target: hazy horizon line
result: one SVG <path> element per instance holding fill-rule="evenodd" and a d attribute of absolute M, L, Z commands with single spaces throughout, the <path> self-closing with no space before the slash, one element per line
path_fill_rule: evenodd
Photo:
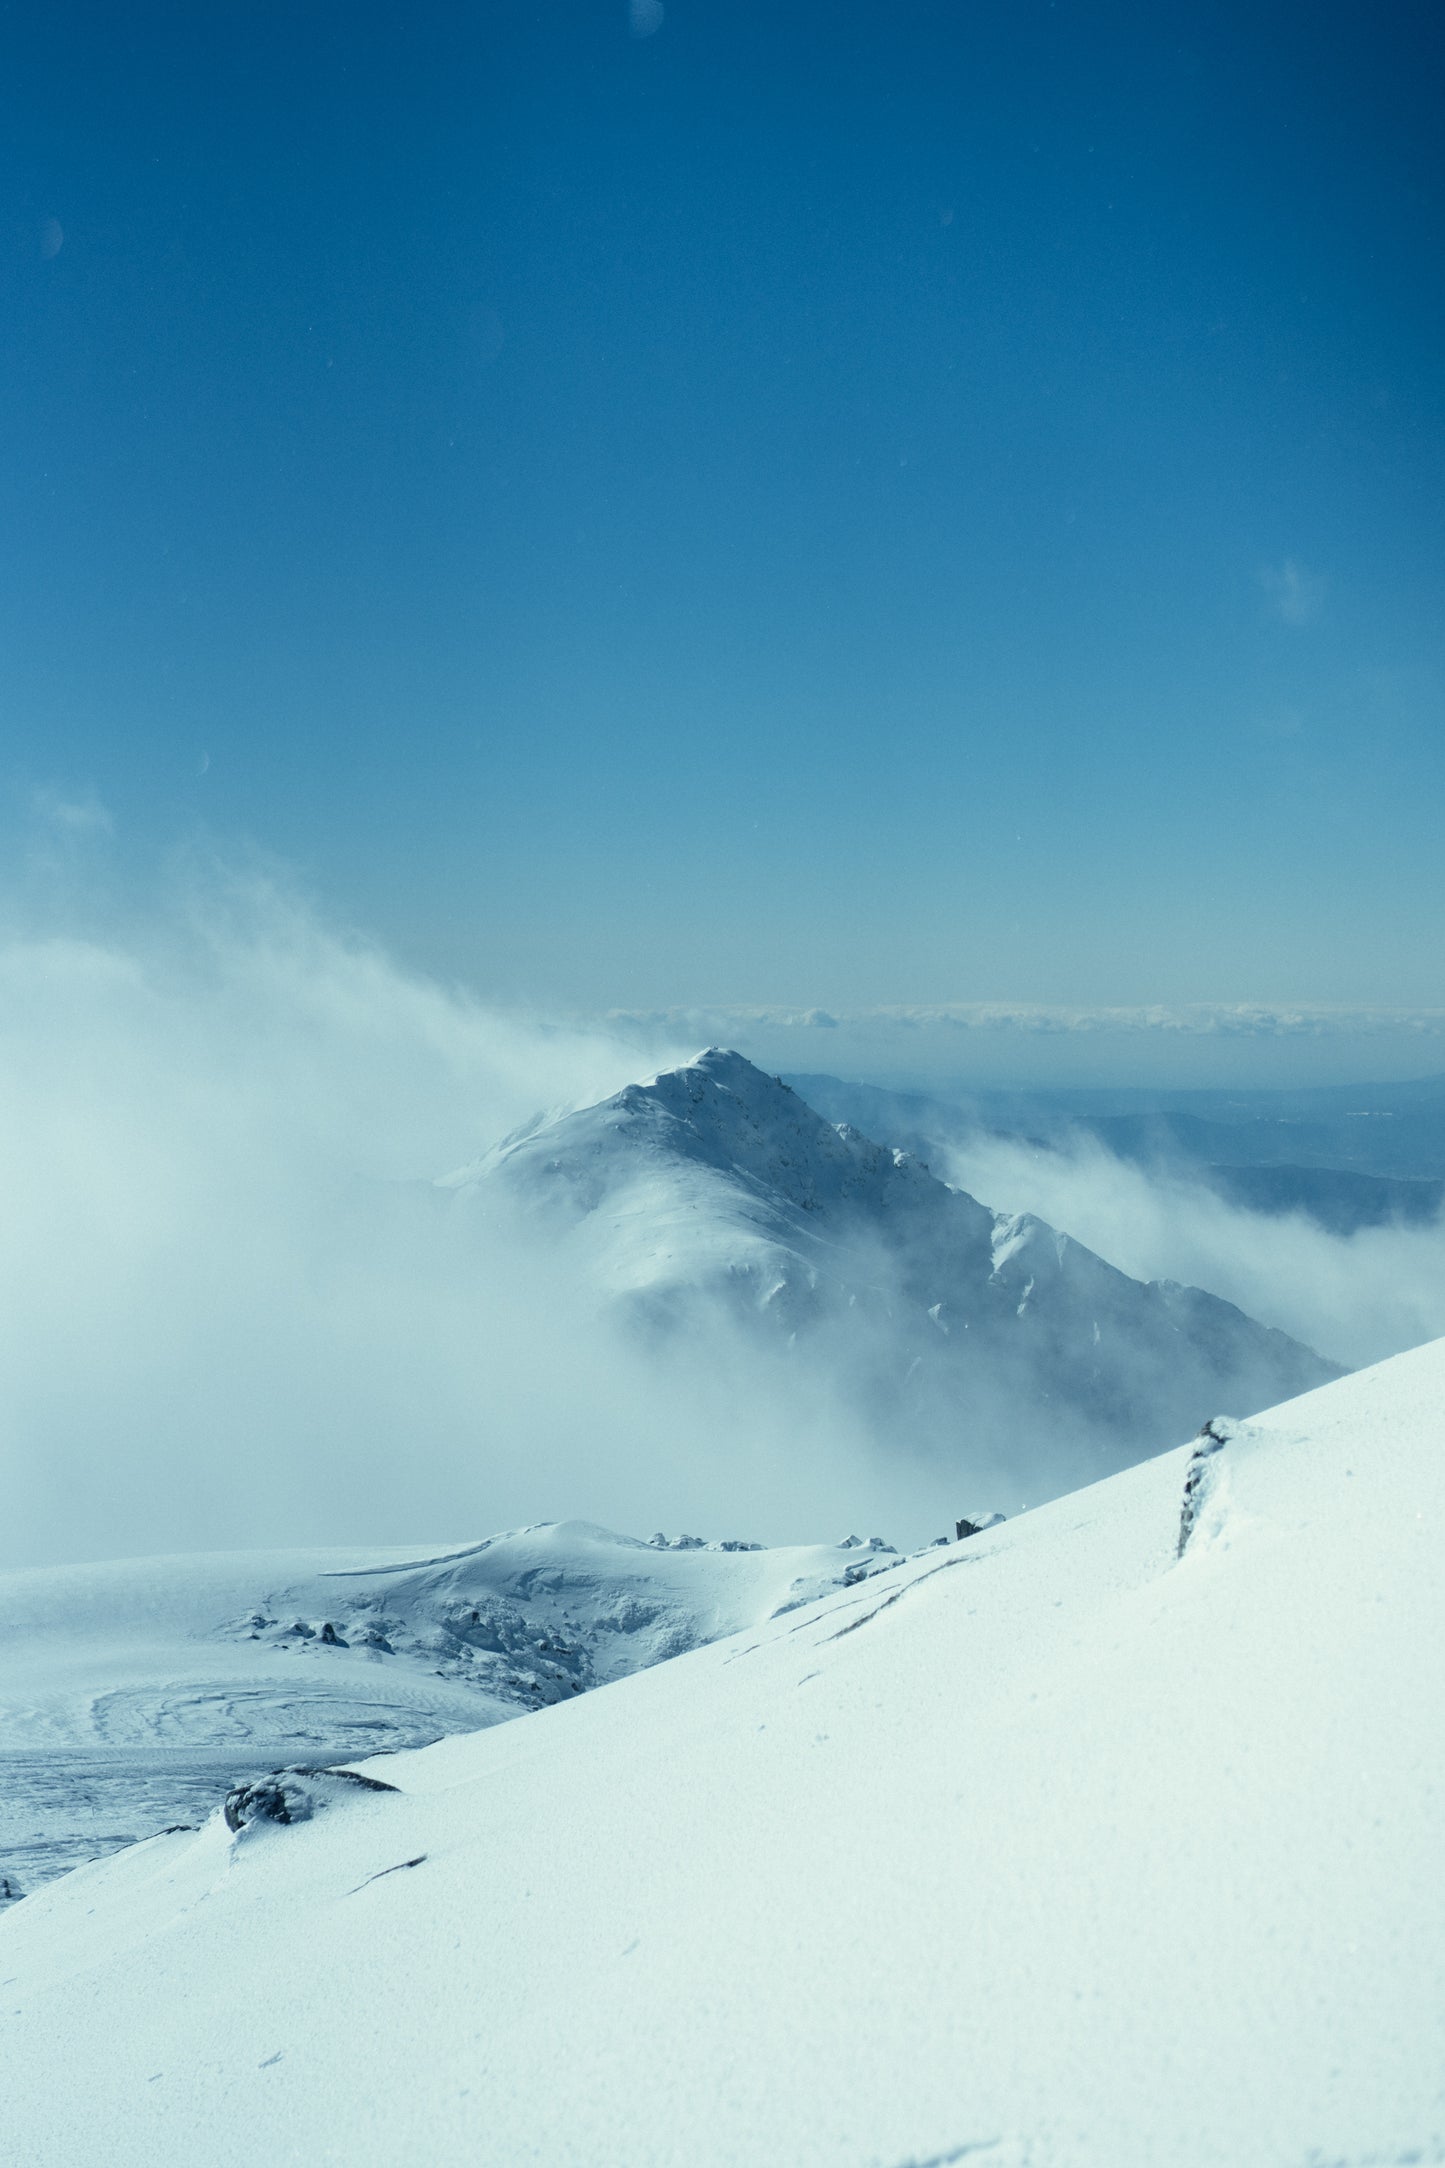
<path fill-rule="evenodd" d="M 896 1004 L 832 1009 L 801 1004 L 696 1003 L 649 1008 L 621 1007 L 603 1011 L 601 1020 L 614 1028 L 670 1029 L 708 1032 L 715 1027 L 743 1026 L 827 1031 L 873 1025 L 909 1030 L 939 1026 L 965 1031 L 1011 1031 L 1046 1034 L 1129 1032 L 1201 1036 L 1318 1037 L 1405 1033 L 1423 1037 L 1445 1036 L 1445 1007 L 1294 1003 L 1210 1002 L 1116 1005 L 1013 1002 L 948 1002 L 928 1004 Z"/>

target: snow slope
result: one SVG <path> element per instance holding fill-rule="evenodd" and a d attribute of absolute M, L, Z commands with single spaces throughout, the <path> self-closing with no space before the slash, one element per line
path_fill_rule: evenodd
<path fill-rule="evenodd" d="M 582 1523 L 546 1525 L 435 1552 L 334 1550 L 168 1558 L 0 1573 L 0 1874 L 27 1893 L 56 1873 L 174 1822 L 203 1818 L 236 1778 L 284 1762 L 414 1746 L 513 1717 L 701 1644 L 881 1564 L 892 1555 L 881 1543 L 771 1549 L 679 1539 L 646 1543 Z"/>
<path fill-rule="evenodd" d="M 712 1049 L 688 1065 L 629 1088 L 600 1105 L 544 1122 L 448 1179 L 461 1208 L 488 1210 L 504 1203 L 557 1230 L 580 1251 L 595 1282 L 649 1320 L 695 1330 L 710 1317 L 764 1317 L 789 1335 L 813 1335 L 881 1432 L 943 1447 L 952 1466 L 994 1492 L 1026 1465 L 1034 1498 L 1123 1466 L 1166 1436 L 1189 1434 L 1219 1404 L 1250 1412 L 1340 1374 L 1297 1342 L 1199 1289 L 1133 1279 L 1037 1218 L 994 1211 L 935 1179 L 921 1162 L 817 1116 L 797 1094 L 735 1053 Z"/>
<path fill-rule="evenodd" d="M 388 1792 L 337 1779 L 292 1783 L 298 1818 L 158 1838 L 65 1879 L 0 1917 L 0 2089 L 14 2159 L 32 2168 L 103 2158 L 117 2168 L 370 2160 L 563 2168 L 932 2168 L 966 2159 L 999 2168 L 1392 2168 L 1445 2162 L 1445 1889 L 1438 1853 L 1445 1774 L 1443 1342 L 1290 1403 L 721 1643 L 500 1728 L 365 1765 Z"/>

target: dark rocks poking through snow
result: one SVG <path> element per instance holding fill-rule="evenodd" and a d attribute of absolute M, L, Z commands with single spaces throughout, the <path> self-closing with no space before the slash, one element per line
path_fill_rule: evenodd
<path fill-rule="evenodd" d="M 361 1593 L 330 1617 L 279 1624 L 271 1612 L 253 1609 L 226 1631 L 311 1659 L 328 1662 L 348 1650 L 370 1660 L 398 1657 L 424 1661 L 430 1670 L 526 1708 L 538 1708 L 577 1694 L 596 1682 L 584 1631 L 570 1621 L 552 1626 L 527 1614 L 537 1569 L 513 1581 L 521 1603 L 489 1591 L 470 1601 L 452 1592 L 443 1575 L 436 1589 L 409 1605 L 396 1603 L 396 1591 Z M 681 1547 L 697 1547 L 693 1539 L 685 1539 Z"/>
<path fill-rule="evenodd" d="M 738 1539 L 723 1539 L 714 1545 L 702 1537 L 684 1534 L 670 1539 L 664 1532 L 658 1531 L 648 1541 L 649 1547 L 660 1550 L 685 1550 L 716 1549 L 726 1552 L 749 1552 L 761 1550 L 765 1547 L 761 1543 Z"/>
<path fill-rule="evenodd" d="M 1188 1467 L 1184 1486 L 1176 1557 L 1182 1558 L 1211 1488 L 1212 1464 L 1223 1447 L 1235 1435 L 1236 1425 L 1227 1417 L 1215 1417 L 1206 1422 L 1198 1434 Z"/>
<path fill-rule="evenodd" d="M 990 1511 L 970 1517 L 960 1517 L 955 1524 L 955 1540 L 960 1541 L 965 1540 L 1003 1523 L 1006 1517 L 997 1511 Z"/>
<path fill-rule="evenodd" d="M 18 1883 L 9 1875 L 0 1875 L 0 1907 L 19 1901 L 25 1893 Z"/>
<path fill-rule="evenodd" d="M 235 1833 L 263 1820 L 286 1825 L 303 1822 L 359 1790 L 394 1793 L 398 1788 L 360 1773 L 341 1769 L 311 1769 L 301 1767 L 282 1770 L 266 1778 L 232 1788 L 224 1801 L 223 1814 L 227 1826 Z"/>

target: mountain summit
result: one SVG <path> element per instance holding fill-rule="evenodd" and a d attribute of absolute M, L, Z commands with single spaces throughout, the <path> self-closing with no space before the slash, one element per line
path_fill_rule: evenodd
<path fill-rule="evenodd" d="M 1197 1288 L 1134 1280 L 1042 1220 L 996 1211 L 937 1180 L 922 1161 L 822 1119 L 795 1091 L 733 1051 L 715 1048 L 599 1104 L 533 1125 L 445 1182 L 461 1199 L 520 1210 L 581 1250 L 595 1284 L 657 1330 L 702 1329 L 711 1317 L 746 1321 L 817 1351 L 879 1432 L 971 1467 L 1023 1468 L 1047 1458 L 1051 1486 L 1084 1481 L 1193 1431 L 1222 1406 L 1244 1415 L 1323 1383 L 1340 1372 L 1299 1343 Z"/>

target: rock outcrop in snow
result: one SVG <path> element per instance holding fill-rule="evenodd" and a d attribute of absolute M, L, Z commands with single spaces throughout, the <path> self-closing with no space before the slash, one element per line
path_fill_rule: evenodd
<path fill-rule="evenodd" d="M 395 1792 L 397 1788 L 378 1778 L 347 1769 L 295 1767 L 231 1788 L 222 1805 L 222 1816 L 227 1828 L 236 1834 L 257 1824 L 270 1823 L 289 1826 L 304 1822 L 340 1803 L 344 1803 L 358 1790 Z"/>

